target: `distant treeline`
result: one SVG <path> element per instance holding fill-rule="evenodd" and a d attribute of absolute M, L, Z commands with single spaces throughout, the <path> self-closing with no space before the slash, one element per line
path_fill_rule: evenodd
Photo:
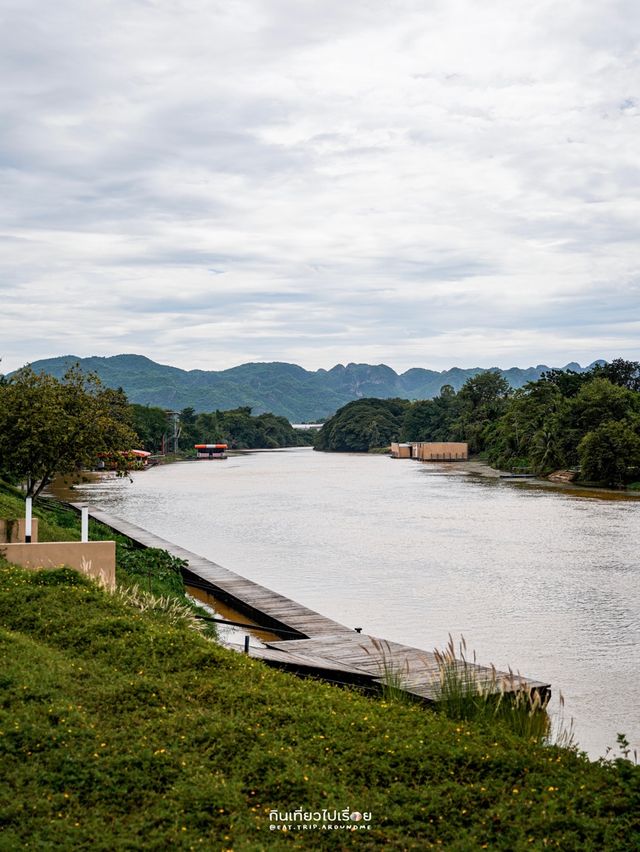
<path fill-rule="evenodd" d="M 530 471 L 542 475 L 561 468 L 579 469 L 582 480 L 619 486 L 640 479 L 640 362 L 617 359 L 610 363 L 598 364 L 588 371 L 579 373 L 569 369 L 545 371 L 540 379 L 514 391 L 498 371 L 488 371 L 468 379 L 457 394 L 450 385 L 445 385 L 434 399 L 411 402 L 399 399 L 384 400 L 372 398 L 352 402 L 340 409 L 317 433 L 315 448 L 329 451 L 365 451 L 394 441 L 467 441 L 471 453 L 483 455 L 491 464 L 503 469 Z"/>
<path fill-rule="evenodd" d="M 294 430 L 286 418 L 267 413 L 253 416 L 250 407 L 242 407 L 230 410 L 196 414 L 191 406 L 180 411 L 178 422 L 179 432 L 178 445 L 181 450 L 193 450 L 194 444 L 225 442 L 230 448 L 247 449 L 263 448 L 268 449 L 299 446 L 309 443 L 311 439 L 308 434 Z M 163 408 L 131 404 L 131 426 L 137 434 L 143 448 L 154 453 L 173 450 L 173 429 L 168 420 L 166 412 Z"/>

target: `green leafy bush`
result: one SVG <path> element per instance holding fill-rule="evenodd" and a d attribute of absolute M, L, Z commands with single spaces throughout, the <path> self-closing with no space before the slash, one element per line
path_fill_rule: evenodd
<path fill-rule="evenodd" d="M 166 551 L 154 548 L 134 548 L 125 543 L 117 542 L 116 548 L 119 577 L 139 584 L 150 591 L 158 593 L 167 593 L 184 594 L 184 583 L 182 577 L 182 569 L 187 566 L 187 561 L 176 558 Z"/>

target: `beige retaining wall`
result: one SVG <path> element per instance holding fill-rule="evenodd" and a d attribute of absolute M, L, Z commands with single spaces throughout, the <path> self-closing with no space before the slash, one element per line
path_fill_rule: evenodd
<path fill-rule="evenodd" d="M 115 541 L 97 541 L 95 542 L 47 542 L 26 544 L 22 543 L 12 543 L 0 545 L 0 554 L 9 562 L 30 569 L 47 569 L 68 566 L 98 581 L 101 585 L 110 590 L 115 590 Z"/>
<path fill-rule="evenodd" d="M 25 542 L 25 526 L 26 522 L 24 518 L 13 520 L 0 519 L 0 542 Z M 32 542 L 38 542 L 38 518 L 32 518 Z"/>

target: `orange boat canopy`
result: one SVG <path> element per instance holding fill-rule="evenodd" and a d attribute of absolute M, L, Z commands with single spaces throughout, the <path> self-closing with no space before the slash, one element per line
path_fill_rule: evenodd
<path fill-rule="evenodd" d="M 227 449 L 228 445 L 225 443 L 215 443 L 213 444 L 198 444 L 194 445 L 194 449 Z"/>

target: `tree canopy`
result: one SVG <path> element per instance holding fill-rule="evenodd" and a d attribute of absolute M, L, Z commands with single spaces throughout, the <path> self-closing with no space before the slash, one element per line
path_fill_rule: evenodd
<path fill-rule="evenodd" d="M 56 474 L 72 473 L 95 463 L 99 453 L 113 453 L 118 465 L 126 467 L 126 458 L 117 454 L 130 449 L 137 439 L 129 423 L 129 408 L 123 393 L 103 387 L 97 377 L 83 374 L 78 368 L 70 368 L 62 381 L 24 367 L 0 385 L 0 469 L 11 477 L 25 483 L 27 496 L 37 496 Z"/>
<path fill-rule="evenodd" d="M 186 407 L 180 412 L 178 421 L 179 433 L 179 446 L 182 450 L 191 451 L 195 443 L 209 443 L 226 442 L 231 448 L 248 449 L 264 448 L 268 449 L 299 446 L 308 443 L 308 437 L 293 429 L 288 419 L 269 413 L 253 415 L 251 408 L 246 406 L 230 410 L 196 413 L 193 407 Z M 173 426 L 169 424 L 166 411 L 160 408 L 135 404 L 131 406 L 133 426 L 144 449 L 155 453 L 161 452 L 167 441 L 173 434 Z"/>
<path fill-rule="evenodd" d="M 321 428 L 317 434 L 314 447 L 319 450 L 365 452 L 371 448 L 384 446 L 397 439 L 401 432 L 404 415 L 411 404 L 407 401 L 396 399 L 385 400 L 373 398 L 366 398 L 348 403 L 343 407 L 329 420 Z"/>
<path fill-rule="evenodd" d="M 246 449 L 260 448 L 271 449 L 297 446 L 306 443 L 303 437 L 294 430 L 286 418 L 269 413 L 253 415 L 250 407 L 244 406 L 235 409 L 196 414 L 192 408 L 183 409 L 180 416 L 181 437 L 185 442 L 185 446 L 191 446 L 197 442 L 207 443 L 226 442 L 231 448 Z"/>

